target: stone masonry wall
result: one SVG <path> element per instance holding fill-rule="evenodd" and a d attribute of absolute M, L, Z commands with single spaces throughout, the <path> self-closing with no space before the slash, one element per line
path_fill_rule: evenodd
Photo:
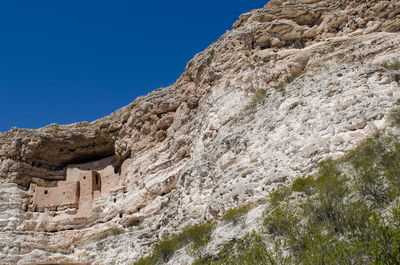
<path fill-rule="evenodd" d="M 37 187 L 34 189 L 33 202 L 34 207 L 41 208 L 55 207 L 62 206 L 71 205 L 77 207 L 79 200 L 79 189 L 80 191 L 79 182 L 75 182 L 63 183 L 63 185 L 56 187 Z"/>

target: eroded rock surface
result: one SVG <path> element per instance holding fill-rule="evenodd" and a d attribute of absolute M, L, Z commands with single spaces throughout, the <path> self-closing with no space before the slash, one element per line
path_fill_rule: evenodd
<path fill-rule="evenodd" d="M 64 126 L 54 124 L 38 130 L 15 129 L 0 135 L 0 239 L 0 264 L 28 264 L 38 262 L 91 262 L 95 264 L 127 264 L 150 252 L 154 243 L 168 233 L 179 231 L 183 226 L 219 216 L 227 208 L 247 202 L 252 202 L 262 206 L 270 191 L 282 183 L 315 171 L 318 162 L 329 157 L 338 158 L 363 139 L 390 125 L 387 114 L 400 103 L 400 72 L 383 67 L 400 59 L 400 1 L 312 0 L 273 0 L 263 8 L 241 15 L 230 31 L 188 63 L 184 73 L 172 86 L 159 89 L 106 117 L 91 123 L 81 123 Z M 97 160 L 115 154 L 113 166 L 122 177 L 111 191 L 93 201 L 93 215 L 56 220 L 51 211 L 31 212 L 28 207 L 33 195 L 27 190 L 30 185 L 54 187 L 58 182 L 66 179 L 67 165 Z M 95 236 L 110 228 L 124 229 L 123 233 L 102 239 Z M 169 264 L 190 264 L 191 257 L 184 254 L 175 257 Z M 222 241 L 223 236 L 232 237 L 235 230 L 228 226 L 218 229 Z M 247 229 L 251 229 L 254 222 L 250 221 Z"/>

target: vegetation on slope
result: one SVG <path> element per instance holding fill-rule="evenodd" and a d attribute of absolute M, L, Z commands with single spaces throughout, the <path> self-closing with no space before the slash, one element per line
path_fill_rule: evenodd
<path fill-rule="evenodd" d="M 226 223 L 231 222 L 235 223 L 234 224 L 238 223 L 241 219 L 252 207 L 250 204 L 245 204 L 247 205 L 242 205 L 235 208 L 228 209 L 222 217 L 222 220 L 226 222 Z"/>
<path fill-rule="evenodd" d="M 211 264 L 209 265 L 222 264 L 239 264 L 258 265 L 256 264 L 264 265 L 275 264 L 275 262 L 270 253 L 269 253 L 261 235 L 254 232 L 247 235 L 241 239 L 235 239 L 228 243 L 224 245 L 218 257 L 207 257 L 199 258 L 192 263 L 194 265 Z"/>
<path fill-rule="evenodd" d="M 250 102 L 244 109 L 244 111 L 247 111 L 255 109 L 256 107 L 260 105 L 267 96 L 267 90 L 269 89 L 258 89 L 254 94 L 251 101 Z M 295 81 L 298 77 L 302 76 L 305 72 L 303 71 L 296 71 L 298 72 L 294 72 L 289 75 L 282 81 L 278 84 L 274 86 L 272 86 L 273 89 L 284 94 L 285 94 L 285 87 L 289 84 Z"/>
<path fill-rule="evenodd" d="M 319 173 L 315 176 L 309 176 L 297 179 L 288 187 L 284 187 L 273 192 L 270 197 L 271 206 L 263 217 L 263 229 L 258 233 L 251 234 L 242 239 L 232 241 L 225 245 L 218 256 L 197 259 L 194 264 L 359 264 L 400 264 L 400 147 L 399 138 L 391 135 L 379 135 L 364 142 L 340 160 L 328 160 L 320 164 Z M 399 125 L 400 111 L 392 112 L 392 117 Z"/>
<path fill-rule="evenodd" d="M 215 223 L 210 221 L 202 224 L 198 224 L 190 226 L 185 227 L 182 232 L 168 237 L 162 240 L 156 244 L 151 255 L 141 258 L 133 264 L 138 265 L 150 265 L 163 263 L 168 261 L 177 250 L 190 244 L 190 249 L 194 252 L 208 243 L 211 238 L 211 234 L 215 227 Z"/>
<path fill-rule="evenodd" d="M 193 264 L 356 264 L 400 264 L 400 144 L 398 136 L 378 134 L 374 137 L 367 140 L 340 160 L 328 160 L 321 163 L 318 174 L 297 179 L 289 186 L 282 187 L 270 194 L 270 206 L 262 218 L 262 229 L 247 235 L 241 239 L 235 239 L 221 246 L 222 250 L 217 256 L 198 257 Z M 200 246 L 206 245 L 210 239 L 215 224 L 205 223 L 206 229 L 196 229 L 188 228 L 181 233 L 158 243 L 155 248 L 152 255 L 141 259 L 134 264 L 154 264 L 168 260 L 173 252 L 167 252 L 169 241 L 177 241 L 171 249 L 176 250 L 195 240 L 197 232 L 201 242 Z M 235 222 L 250 209 L 247 205 L 227 211 L 222 220 Z M 394 111 L 391 118 L 400 125 L 400 111 Z"/>
<path fill-rule="evenodd" d="M 395 60 L 391 62 L 386 62 L 382 64 L 382 66 L 389 70 L 400 70 L 400 60 L 398 59 Z"/>
<path fill-rule="evenodd" d="M 80 244 L 85 244 L 90 242 L 99 241 L 111 236 L 119 235 L 125 233 L 125 230 L 118 227 L 112 227 L 114 228 L 107 229 L 98 233 L 92 235 L 85 239 L 80 242 Z"/>
<path fill-rule="evenodd" d="M 211 235 L 215 228 L 216 223 L 212 221 L 205 222 L 205 223 L 187 226 L 178 234 L 171 235 L 157 243 L 154 248 L 152 254 L 141 258 L 133 264 L 136 265 L 152 265 L 167 262 L 177 250 L 190 245 L 189 249 L 192 254 L 196 256 L 201 248 L 208 244 L 211 239 Z M 237 224 L 242 218 L 252 207 L 250 204 L 246 204 L 227 210 L 221 219 L 226 223 L 232 223 Z"/>

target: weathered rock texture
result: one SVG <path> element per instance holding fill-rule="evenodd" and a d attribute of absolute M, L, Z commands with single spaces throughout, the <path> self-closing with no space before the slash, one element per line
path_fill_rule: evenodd
<path fill-rule="evenodd" d="M 106 117 L 91 123 L 82 123 L 63 126 L 53 125 L 37 130 L 14 129 L 0 136 L 0 264 L 26 264 L 38 262 L 91 262 L 95 264 L 127 264 L 150 252 L 153 244 L 167 233 L 178 231 L 186 224 L 199 222 L 220 215 L 224 209 L 246 202 L 262 205 L 270 190 L 284 182 L 315 171 L 317 162 L 329 157 L 338 158 L 363 139 L 388 126 L 387 114 L 400 103 L 400 71 L 387 69 L 381 65 L 400 59 L 400 1 L 324 0 L 273 0 L 263 8 L 241 15 L 230 31 L 188 63 L 185 71 L 173 86 L 159 89 Z M 27 207 L 31 196 L 27 190 L 30 184 L 42 186 L 57 186 L 57 181 L 65 180 L 67 164 L 97 160 L 115 154 L 114 166 L 118 172 L 123 163 L 127 174 L 110 194 L 93 201 L 93 215 L 83 218 L 71 217 L 60 222 L 55 220 L 50 212 L 31 212 Z M 135 229 L 126 229 L 125 233 L 100 240 L 93 240 L 98 233 L 109 228 L 122 227 L 129 223 L 138 224 Z M 218 236 L 222 239 L 236 236 L 243 230 L 220 227 Z M 171 260 L 170 264 L 189 264 L 193 260 L 184 251 Z M 250 220 L 247 229 L 251 229 L 254 222 Z"/>

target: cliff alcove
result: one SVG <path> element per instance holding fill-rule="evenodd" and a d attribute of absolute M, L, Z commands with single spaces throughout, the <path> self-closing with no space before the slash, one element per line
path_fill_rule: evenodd
<path fill-rule="evenodd" d="M 298 178 L 318 175 L 318 163 L 342 158 L 366 139 L 378 134 L 400 136 L 391 114 L 400 102 L 399 64 L 400 52 L 400 1 L 322 0 L 272 0 L 262 8 L 241 15 L 233 28 L 188 62 L 184 72 L 174 84 L 138 98 L 134 102 L 110 115 L 93 122 L 68 125 L 52 125 L 36 130 L 15 129 L 0 135 L 0 238 L 0 264 L 62 263 L 87 262 L 94 264 L 132 264 L 147 256 L 151 264 L 191 264 L 203 257 L 205 261 L 213 261 L 228 242 L 238 243 L 252 231 L 260 229 L 260 218 L 276 209 L 271 196 L 281 197 L 293 204 L 300 203 L 306 196 L 295 189 L 285 193 Z M 163 257 L 160 242 L 174 243 L 174 249 Z M 264 250 L 274 248 L 275 237 L 269 239 Z M 202 235 L 200 239 L 193 238 L 193 231 Z M 52 200 L 38 199 L 55 194 Z M 230 211 L 227 218 L 227 209 L 251 205 Z"/>

